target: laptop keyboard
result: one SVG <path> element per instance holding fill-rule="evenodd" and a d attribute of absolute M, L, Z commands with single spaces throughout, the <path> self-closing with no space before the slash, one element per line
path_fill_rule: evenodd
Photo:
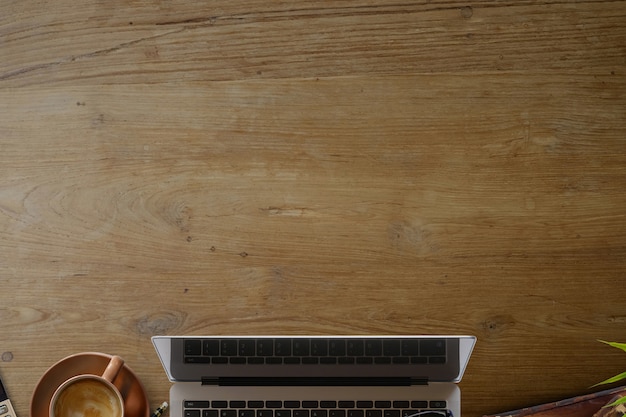
<path fill-rule="evenodd" d="M 446 364 L 446 339 L 384 338 L 334 338 L 221 338 L 185 339 L 183 345 L 185 363 L 248 365 L 253 364 L 278 365 L 334 364 L 347 365 L 380 364 L 384 365 L 395 364 L 403 365 L 410 364 Z M 309 416 L 313 417 L 344 417 L 342 416 Z M 251 416 L 228 416 L 216 417 L 249 417 Z M 374 415 L 362 417 L 379 417 Z M 302 417 L 292 415 L 287 417 Z M 380 417 L 397 417 L 397 416 L 384 416 Z"/>
<path fill-rule="evenodd" d="M 259 401 L 249 401 L 241 400 L 231 401 L 216 400 L 212 401 L 185 401 L 183 417 L 453 417 L 447 407 L 446 401 L 353 401 L 349 400 L 341 401 L 299 401 L 295 400 L 285 401 L 277 400 Z"/>

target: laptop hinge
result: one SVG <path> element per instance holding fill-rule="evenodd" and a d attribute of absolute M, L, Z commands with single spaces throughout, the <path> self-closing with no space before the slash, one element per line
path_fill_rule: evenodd
<path fill-rule="evenodd" d="M 201 381 L 202 385 L 235 386 L 395 386 L 428 385 L 428 378 L 392 377 L 202 377 Z"/>

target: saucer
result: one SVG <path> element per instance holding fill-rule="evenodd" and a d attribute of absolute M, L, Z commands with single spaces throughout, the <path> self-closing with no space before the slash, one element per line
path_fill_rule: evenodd
<path fill-rule="evenodd" d="M 31 398 L 30 411 L 30 417 L 49 417 L 49 405 L 55 391 L 64 381 L 74 376 L 82 374 L 91 374 L 102 375 L 112 356 L 107 354 L 92 352 L 86 352 L 73 355 L 65 358 L 55 364 L 45 372 L 39 381 Z M 128 366 L 124 365 L 113 382 L 124 398 L 125 417 L 148 417 L 150 413 L 149 402 L 143 385 L 137 376 Z"/>

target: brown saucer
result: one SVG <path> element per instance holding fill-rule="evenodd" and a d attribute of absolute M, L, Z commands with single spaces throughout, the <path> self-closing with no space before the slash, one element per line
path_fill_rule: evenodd
<path fill-rule="evenodd" d="M 93 352 L 86 352 L 67 357 L 58 362 L 46 371 L 38 383 L 31 399 L 30 410 L 30 417 L 49 417 L 49 404 L 56 389 L 66 380 L 74 376 L 82 374 L 92 374 L 101 375 L 111 359 L 111 355 Z M 124 398 L 125 412 L 125 417 L 148 417 L 150 413 L 149 402 L 142 383 L 136 374 L 125 364 L 113 382 Z"/>

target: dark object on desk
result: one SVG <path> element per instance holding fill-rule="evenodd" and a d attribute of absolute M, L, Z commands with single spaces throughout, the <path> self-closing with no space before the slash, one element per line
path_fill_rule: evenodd
<path fill-rule="evenodd" d="M 626 394 L 626 386 L 620 387 L 591 394 L 574 397 L 559 401 L 496 414 L 483 416 L 486 417 L 523 417 L 527 416 L 538 417 L 559 417 L 563 416 L 572 417 L 590 417 L 602 409 L 605 405 L 610 404 L 616 395 L 621 394 Z M 612 415 L 609 417 L 617 417 Z"/>
<path fill-rule="evenodd" d="M 3 385 L 0 379 L 0 417 L 17 417 L 11 403 L 8 397 L 8 395 Z"/>

